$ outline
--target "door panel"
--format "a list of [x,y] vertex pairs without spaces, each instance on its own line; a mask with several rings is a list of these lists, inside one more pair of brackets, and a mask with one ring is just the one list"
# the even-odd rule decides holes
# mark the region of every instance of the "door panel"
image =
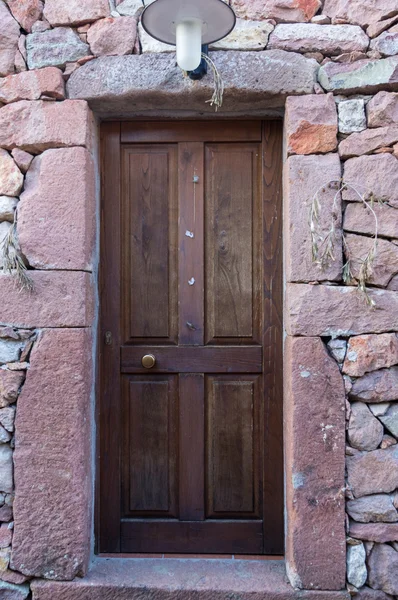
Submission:
[[[211,123],[127,123],[102,125],[102,170],[99,379],[101,401],[99,413],[98,548],[99,552],[254,553],[281,553],[283,541],[283,495],[281,397],[282,366],[280,360],[282,339],[281,314],[280,190],[281,130],[279,123],[225,122]],[[141,362],[145,354],[155,355],[155,365],[147,370]]]

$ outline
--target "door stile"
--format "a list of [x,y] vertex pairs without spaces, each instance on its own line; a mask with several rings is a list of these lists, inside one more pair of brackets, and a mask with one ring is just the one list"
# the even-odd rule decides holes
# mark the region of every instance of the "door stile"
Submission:
[[121,411],[120,398],[120,282],[121,256],[119,243],[120,235],[121,194],[120,185],[120,122],[106,122],[101,125],[101,211],[99,292],[101,299],[99,335],[98,343],[99,351],[101,404],[98,427],[99,451],[98,464],[101,460],[99,472],[99,487],[98,502],[99,522],[98,543],[100,552],[120,552],[120,491],[121,487],[120,456]]
[[264,477],[263,492],[264,554],[283,554],[284,525],[283,434],[283,417],[281,408],[283,396],[283,299],[282,222],[282,124],[277,121],[264,121],[263,126],[263,168],[262,185],[264,232],[263,255],[263,282],[264,288],[263,333],[264,409],[265,432],[264,439]]

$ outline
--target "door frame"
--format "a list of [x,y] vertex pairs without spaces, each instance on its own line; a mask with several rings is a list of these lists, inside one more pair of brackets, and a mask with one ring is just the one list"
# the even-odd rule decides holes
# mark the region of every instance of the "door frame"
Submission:
[[[116,349],[120,347],[118,319],[120,302],[120,280],[118,275],[121,271],[120,245],[110,256],[106,250],[120,228],[121,194],[120,157],[122,140],[121,135],[122,121],[104,121],[100,127],[100,170],[101,192],[100,219],[99,300],[97,359],[98,367],[96,385],[97,392],[96,417],[97,424],[95,498],[95,553],[120,555],[120,535],[116,537],[120,522],[120,456],[115,458],[107,451],[115,444],[119,445],[120,403],[111,401],[120,395],[120,385],[112,381],[111,376],[115,369],[119,369],[119,355]],[[263,252],[263,264],[269,266],[264,271],[264,309],[268,314],[271,325],[264,336],[263,359],[273,377],[263,378],[269,393],[264,408],[268,418],[265,425],[264,471],[271,474],[272,485],[264,486],[263,490],[265,507],[277,502],[281,505],[277,519],[273,513],[268,528],[271,540],[280,537],[283,541],[284,519],[283,484],[284,480],[283,455],[283,423],[282,410],[283,388],[283,271],[282,248],[282,140],[283,132],[281,120],[262,121],[263,147],[263,177],[261,183],[264,206],[263,213],[265,241]],[[276,548],[271,544],[263,548],[266,554],[283,554],[283,548],[280,543]],[[279,450],[271,456],[266,450],[271,436],[279,439],[275,446]],[[100,541],[106,537],[108,541],[106,546]],[[111,331],[111,338],[105,337]]]

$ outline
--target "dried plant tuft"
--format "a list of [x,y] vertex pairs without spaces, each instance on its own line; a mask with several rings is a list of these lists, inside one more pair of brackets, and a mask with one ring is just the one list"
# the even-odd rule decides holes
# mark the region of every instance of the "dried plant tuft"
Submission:
[[1,246],[3,262],[3,268],[5,272],[15,276],[21,291],[25,290],[29,292],[33,292],[34,286],[33,281],[30,276],[25,263],[22,257],[18,241],[17,232],[17,211],[15,211],[14,220],[13,224],[5,237]]

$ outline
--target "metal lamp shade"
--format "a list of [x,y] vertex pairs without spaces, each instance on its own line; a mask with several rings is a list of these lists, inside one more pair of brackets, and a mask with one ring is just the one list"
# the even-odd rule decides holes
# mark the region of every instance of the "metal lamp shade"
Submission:
[[236,18],[233,10],[222,0],[156,0],[146,7],[142,15],[141,23],[145,31],[154,38],[166,44],[176,45],[176,27],[179,22],[194,19],[202,21],[202,44],[211,44],[227,36],[235,26]]

